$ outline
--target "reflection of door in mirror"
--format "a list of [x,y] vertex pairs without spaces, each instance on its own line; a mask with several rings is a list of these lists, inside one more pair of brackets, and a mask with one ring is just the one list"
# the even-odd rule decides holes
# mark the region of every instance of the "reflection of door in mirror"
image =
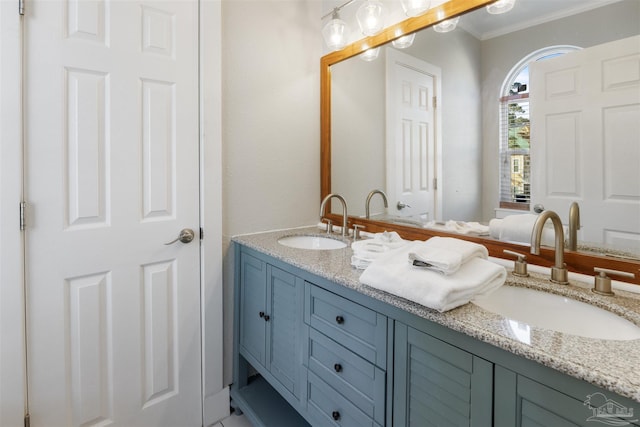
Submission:
[[387,48],[386,118],[387,136],[386,140],[387,164],[386,176],[388,197],[390,202],[389,214],[411,218],[422,222],[430,221],[437,218],[436,207],[436,138],[440,133],[438,127],[436,96],[441,79],[441,70],[437,67],[394,49]]
[[592,243],[612,245],[618,248],[640,252],[640,143],[640,92],[638,88],[638,58],[640,54],[640,35],[608,43],[532,64],[531,73],[532,133],[531,160],[537,172],[532,178],[532,203],[542,203],[546,208],[566,215],[572,202],[577,201],[581,207],[581,227],[579,239],[587,244]]

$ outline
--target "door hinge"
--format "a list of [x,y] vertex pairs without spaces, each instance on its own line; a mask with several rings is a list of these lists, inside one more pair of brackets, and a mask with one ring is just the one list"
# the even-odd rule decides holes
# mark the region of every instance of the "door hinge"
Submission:
[[24,231],[26,228],[26,221],[25,216],[26,206],[26,202],[22,201],[19,205],[19,226],[21,231]]
[[200,240],[203,240],[204,236],[204,231],[202,227],[200,227]]
[[433,98],[433,108],[436,109],[437,107],[437,98],[435,95]]
[[19,15],[23,16],[25,14],[24,9],[24,1],[26,0],[18,0],[18,9]]
[[24,418],[24,427],[30,427],[30,415],[27,413]]
[[436,190],[437,190],[437,178],[433,178],[433,189]]

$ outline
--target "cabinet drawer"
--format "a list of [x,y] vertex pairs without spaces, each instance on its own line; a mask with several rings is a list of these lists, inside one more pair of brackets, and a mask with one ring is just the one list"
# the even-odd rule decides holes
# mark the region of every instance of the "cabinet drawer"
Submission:
[[380,424],[384,424],[385,408],[385,372],[370,362],[363,359],[310,327],[308,344],[305,350],[309,354],[304,356],[308,364],[308,369],[324,380],[327,384],[340,393],[363,412]]
[[308,396],[307,409],[309,414],[314,420],[313,425],[330,426],[357,427],[363,426],[372,427],[379,427],[379,424],[365,414],[338,393],[311,371],[308,372],[307,389]]
[[309,283],[305,283],[305,319],[306,323],[365,359],[382,368],[386,368],[387,317],[358,304],[338,296]]

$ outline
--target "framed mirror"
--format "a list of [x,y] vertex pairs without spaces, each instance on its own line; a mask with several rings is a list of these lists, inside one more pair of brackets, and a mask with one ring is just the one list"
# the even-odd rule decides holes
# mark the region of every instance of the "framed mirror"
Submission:
[[[451,0],[416,18],[410,18],[386,29],[383,33],[359,41],[340,51],[326,55],[321,61],[321,192],[323,197],[330,192],[344,195],[349,203],[350,222],[363,224],[368,231],[395,230],[410,238],[420,238],[449,233],[440,227],[423,227],[430,221],[445,222],[449,220],[488,223],[501,208],[498,198],[499,90],[511,69],[530,53],[549,46],[590,47],[638,33],[637,14],[638,4],[632,0],[607,2],[599,9],[575,11],[559,20],[556,16],[536,15],[535,5],[548,2],[528,2],[530,22],[511,22],[509,28],[487,35],[485,29],[493,27],[483,7],[492,1]],[[385,104],[390,62],[401,60],[409,55],[440,69],[440,78],[433,90],[441,96],[438,134],[439,142],[433,156],[439,160],[432,164],[433,175],[424,174],[430,184],[440,185],[431,216],[402,215],[398,210],[398,198],[389,197],[389,207],[385,210],[378,195],[371,200],[371,219],[365,219],[365,198],[373,188],[389,192],[387,132],[388,108]],[[605,266],[640,273],[640,261],[632,258],[621,259],[581,252],[568,252],[566,258],[570,270],[592,274],[594,266]],[[504,248],[526,253],[529,247],[473,234],[469,236],[455,236],[480,241],[489,247],[493,256],[501,256]],[[438,34],[430,27],[436,23],[455,16],[462,16],[457,29],[452,33]],[[399,35],[417,32],[412,48],[400,50],[390,47],[389,42]],[[382,46],[380,56],[373,62],[362,61],[357,55],[374,46]],[[623,13],[636,25],[602,25],[602,21],[611,20]],[[537,260],[530,261],[550,266],[554,251],[548,250]],[[549,25],[553,21],[556,33],[541,34],[540,25]],[[569,213],[553,207],[546,207],[557,211],[565,221]],[[478,15],[479,27],[472,24],[474,14]],[[564,27],[571,35],[565,37],[558,28]],[[500,215],[512,214],[508,205]],[[560,20],[575,20],[558,26]],[[640,285],[640,279],[629,280]]]

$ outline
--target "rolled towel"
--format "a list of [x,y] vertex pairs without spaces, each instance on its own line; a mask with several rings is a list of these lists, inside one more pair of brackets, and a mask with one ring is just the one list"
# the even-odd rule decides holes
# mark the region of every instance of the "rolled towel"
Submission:
[[500,231],[501,233],[503,219],[499,218],[494,218],[490,220],[489,225],[489,233],[490,237],[497,239],[501,238],[500,237]]
[[460,267],[455,274],[446,276],[430,270],[414,268],[407,261],[408,254],[414,251],[425,242],[415,242],[403,247],[389,252],[373,261],[360,276],[360,282],[366,285],[398,296],[436,310],[443,312],[468,303],[474,297],[487,294],[502,285],[506,279],[506,268],[479,257],[472,257]]
[[415,267],[429,269],[445,275],[450,275],[458,271],[462,263],[462,256],[460,252],[451,250],[420,245],[415,248],[414,251],[409,253],[408,257],[410,264]]
[[[490,222],[490,236],[503,241],[530,244],[532,231],[538,216],[537,214],[517,214],[515,215],[509,215],[502,219],[492,219]],[[555,234],[551,221],[548,221],[543,228],[542,238],[541,243],[546,246],[553,246],[555,241]]]

